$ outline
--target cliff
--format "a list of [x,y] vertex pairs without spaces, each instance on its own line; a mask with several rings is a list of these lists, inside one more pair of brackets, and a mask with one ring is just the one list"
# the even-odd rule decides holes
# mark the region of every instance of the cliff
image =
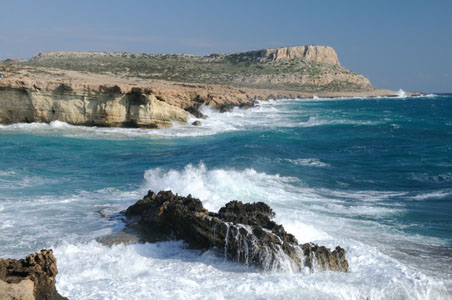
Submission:
[[335,51],[332,47],[326,46],[309,45],[307,46],[298,46],[286,47],[271,49],[273,48],[254,51],[243,52],[235,55],[253,57],[260,60],[262,62],[268,60],[272,61],[294,59],[301,59],[309,62],[322,63],[340,66],[339,60]]
[[58,120],[76,125],[122,127],[162,128],[171,127],[173,122],[180,123],[186,123],[189,114],[182,109],[159,100],[155,96],[150,90],[128,85],[121,87],[117,85],[95,85],[71,84],[55,81],[45,81],[21,79],[10,81],[5,85],[0,85],[0,123],[7,124],[21,122],[49,122]]
[[49,122],[57,120],[76,125],[122,127],[163,128],[170,127],[174,124],[186,124],[190,113],[200,117],[199,108],[205,104],[224,111],[234,106],[251,106],[254,99],[304,98],[314,96],[325,97],[386,96],[396,92],[375,89],[365,77],[350,71],[341,66],[333,48],[324,46],[297,46],[229,54],[213,54],[208,56],[122,53],[116,52],[56,52],[40,53],[27,62],[0,63],[0,72],[5,72],[7,78],[0,78],[0,123],[7,124],[19,122]]

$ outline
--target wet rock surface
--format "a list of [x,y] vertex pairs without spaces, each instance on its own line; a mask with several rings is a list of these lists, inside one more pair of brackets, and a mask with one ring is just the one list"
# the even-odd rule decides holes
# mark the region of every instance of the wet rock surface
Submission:
[[41,253],[31,254],[24,259],[0,259],[0,299],[20,299],[55,300],[68,299],[58,294],[55,285],[55,278],[58,272],[56,264],[56,260],[53,254],[52,250],[41,250]]
[[189,195],[185,197],[176,195],[169,191],[162,191],[157,194],[150,190],[144,198],[128,208],[125,213],[128,220],[128,230],[133,230],[139,232],[144,240],[154,242],[175,239],[181,239],[187,242],[192,248],[203,249],[213,249],[226,258],[248,265],[262,268],[266,270],[282,270],[299,271],[306,267],[313,271],[317,270],[348,271],[348,265],[345,255],[345,250],[339,247],[332,251],[328,248],[310,243],[299,245],[295,237],[291,234],[286,232],[282,225],[276,224],[272,219],[275,215],[271,208],[263,202],[245,204],[239,201],[231,201],[221,208],[218,213],[210,212],[204,208],[200,200]]

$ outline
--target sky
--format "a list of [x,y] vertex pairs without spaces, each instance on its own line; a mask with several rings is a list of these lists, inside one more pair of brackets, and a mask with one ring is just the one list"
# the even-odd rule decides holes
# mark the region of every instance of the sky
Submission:
[[375,87],[426,92],[452,92],[452,0],[394,0],[390,1],[348,0],[335,1],[317,0],[304,1],[230,0],[155,1],[125,0],[79,0],[75,1],[63,0],[0,0],[0,60],[8,58],[29,58],[40,51],[121,51],[147,53],[186,53],[204,55],[289,46],[314,44],[332,46],[336,51],[342,65],[369,78]]

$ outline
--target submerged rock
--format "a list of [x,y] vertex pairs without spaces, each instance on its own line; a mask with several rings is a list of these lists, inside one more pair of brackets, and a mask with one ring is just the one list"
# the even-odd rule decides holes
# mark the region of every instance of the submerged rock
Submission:
[[187,242],[191,247],[201,249],[215,249],[227,258],[248,265],[256,266],[268,270],[280,269],[284,270],[299,271],[305,267],[316,270],[348,271],[348,264],[345,255],[345,250],[339,247],[332,251],[325,247],[309,243],[300,245],[294,236],[284,230],[283,226],[275,223],[272,219],[275,215],[271,208],[263,202],[249,204],[238,201],[230,201],[216,213],[210,212],[204,208],[200,200],[189,195],[185,197],[175,195],[170,191],[162,191],[157,194],[150,190],[147,196],[128,208],[125,213],[130,222],[129,226],[140,232],[147,241],[158,241],[174,239],[181,239]]
[[68,299],[58,294],[55,285],[55,278],[58,272],[56,264],[56,260],[53,254],[52,250],[41,250],[41,253],[31,254],[24,259],[17,260],[13,259],[0,259],[0,299],[38,299],[53,300]]

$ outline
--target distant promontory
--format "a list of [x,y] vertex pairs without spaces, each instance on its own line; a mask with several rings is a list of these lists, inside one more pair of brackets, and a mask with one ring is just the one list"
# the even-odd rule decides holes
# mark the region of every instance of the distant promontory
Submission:
[[205,104],[224,111],[234,106],[249,107],[255,99],[302,98],[315,96],[324,97],[366,97],[395,95],[394,91],[375,89],[367,78],[342,67],[333,47],[310,45],[252,51],[230,54],[215,54],[204,56],[181,54],[153,54],[110,52],[42,52],[25,61],[8,60],[0,63],[0,113],[0,123],[7,124],[19,122],[49,122],[57,120],[76,125],[122,127],[135,127],[156,128],[169,127],[176,123],[186,124],[190,112],[200,118],[199,108]]

